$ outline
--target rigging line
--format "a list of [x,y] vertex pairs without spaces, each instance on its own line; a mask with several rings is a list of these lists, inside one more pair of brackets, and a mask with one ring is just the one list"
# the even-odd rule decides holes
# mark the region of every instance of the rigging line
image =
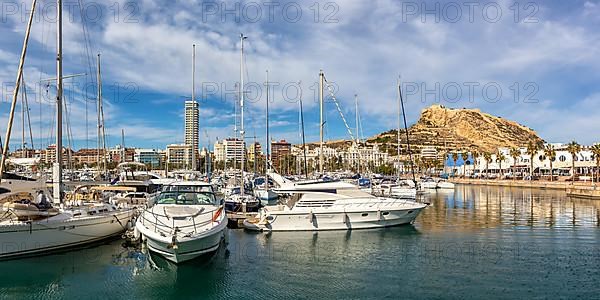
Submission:
[[[95,73],[92,67],[92,52],[91,50],[92,46],[92,42],[90,38],[89,29],[86,24],[86,21],[84,17],[83,4],[81,0],[78,0],[81,19],[82,24],[81,25],[84,42],[85,53],[87,60],[88,73],[92,81],[91,84],[95,86],[98,79],[94,77]],[[86,83],[84,92],[85,110],[85,118],[86,126],[85,124],[86,136],[86,148],[90,149],[89,148],[89,100],[87,96],[87,83]]]
[[349,127],[348,123],[345,118],[338,102],[329,83],[325,77],[326,86],[329,92],[331,98],[333,99],[337,109],[350,136],[352,140],[356,140],[355,139],[350,127]]
[[22,81],[24,100],[25,110],[26,110],[30,136],[31,148],[34,149],[35,147],[33,141],[33,136],[31,122],[30,109],[28,103],[27,89],[24,77],[24,73],[22,76]]
[[63,101],[64,105],[64,114],[66,126],[67,141],[68,145],[67,158],[67,164],[68,168],[72,170],[72,162],[71,158],[70,151],[72,148],[72,135],[70,123],[70,118],[68,108],[68,103],[67,99],[63,99],[66,101]]
[[409,136],[407,124],[403,98],[402,95],[401,85],[400,82],[398,86],[399,92],[399,94],[401,105],[403,120],[405,129],[407,144],[407,149],[409,156],[410,161],[411,159],[411,174],[412,172],[413,181],[416,185],[416,176],[414,170],[414,166],[413,159],[410,146]]

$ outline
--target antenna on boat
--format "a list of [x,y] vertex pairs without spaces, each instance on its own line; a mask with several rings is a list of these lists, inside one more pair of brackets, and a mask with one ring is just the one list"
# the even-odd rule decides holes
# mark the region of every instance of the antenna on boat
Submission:
[[[0,159],[0,182],[4,172],[5,166],[6,157],[8,156],[10,136],[11,134],[18,93],[20,85],[22,81],[23,73],[23,66],[24,66],[27,49],[28,42],[35,9],[37,1],[33,0],[31,9],[24,40],[18,69],[17,74],[17,78],[15,83],[15,87],[13,91],[13,96],[10,110],[9,121],[6,132],[4,143],[2,146],[2,155]],[[61,3],[59,0],[59,4]]]

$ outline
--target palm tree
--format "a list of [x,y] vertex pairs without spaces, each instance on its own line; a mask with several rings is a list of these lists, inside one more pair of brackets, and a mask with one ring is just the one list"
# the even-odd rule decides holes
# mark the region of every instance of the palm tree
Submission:
[[534,141],[530,141],[527,146],[527,153],[530,157],[530,177],[533,177],[533,163],[534,157],[537,153],[539,149],[539,145],[538,144],[533,142]]
[[458,152],[453,152],[452,155],[453,165],[453,169],[452,174],[454,177],[455,170],[456,168],[456,164],[459,156]]
[[[592,151],[594,158],[596,162],[596,172],[600,169],[600,144],[595,144],[589,149]],[[596,173],[597,177],[596,175],[597,180],[597,182],[600,178],[598,178],[598,174],[599,173]]]
[[550,181],[553,181],[553,162],[556,158],[556,152],[554,148],[551,144],[547,144],[544,149],[544,154],[549,161],[550,163]]
[[475,175],[476,165],[477,167],[478,158],[479,158],[481,154],[475,149],[471,151],[471,155],[473,159],[473,175]]
[[575,173],[575,162],[576,156],[581,150],[581,146],[575,141],[571,141],[567,146],[567,151],[571,154],[572,158],[572,183],[573,181],[574,183],[576,174]]
[[463,161],[463,177],[466,177],[466,165],[469,155],[470,154],[466,151],[462,151],[461,153],[461,157]]
[[490,177],[489,176],[488,172],[489,162],[490,162],[492,158],[492,154],[488,152],[484,152],[483,155],[484,159],[486,163],[485,171],[486,175],[486,178]]
[[502,167],[502,163],[505,159],[506,161],[506,155],[505,157],[504,153],[499,150],[498,151],[496,154],[496,160],[499,164],[500,174],[500,179],[501,179],[503,174]]
[[513,159],[513,180],[516,176],[516,167],[517,159],[520,157],[521,153],[520,149],[515,147],[511,149],[509,154]]

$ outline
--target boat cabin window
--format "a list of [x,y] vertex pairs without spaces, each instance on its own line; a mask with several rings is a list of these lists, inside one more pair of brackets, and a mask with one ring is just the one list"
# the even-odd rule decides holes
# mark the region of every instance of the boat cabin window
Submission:
[[5,188],[0,187],[0,194],[10,193],[10,190]]
[[211,187],[209,186],[166,186],[163,191],[159,196],[156,203],[159,204],[167,204],[190,205],[213,205],[218,204]]

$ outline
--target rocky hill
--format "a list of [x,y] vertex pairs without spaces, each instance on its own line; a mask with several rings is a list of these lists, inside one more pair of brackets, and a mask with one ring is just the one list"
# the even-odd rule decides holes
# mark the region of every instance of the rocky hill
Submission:
[[[438,151],[449,150],[475,149],[482,151],[495,152],[498,147],[514,147],[525,146],[529,141],[542,142],[541,138],[531,129],[518,123],[485,113],[477,109],[452,109],[437,104],[423,110],[417,123],[409,128],[409,136],[413,152],[418,152],[423,146],[435,146]],[[391,144],[395,147],[397,143],[397,130],[392,130],[368,139],[367,143]],[[402,129],[401,147],[406,149],[406,135]]]
[[[544,141],[533,130],[518,123],[485,113],[477,109],[457,109],[449,108],[439,105],[434,105],[423,110],[419,120],[409,128],[409,135],[412,153],[419,153],[422,148],[428,146],[434,146],[438,152],[470,150],[475,149],[479,151],[495,152],[499,147],[517,147],[526,146],[529,141],[540,142]],[[397,147],[397,131],[394,129],[367,139],[367,144],[371,145],[376,144],[380,145],[380,149],[395,155]],[[353,143],[347,140],[326,141],[326,146],[334,148],[345,148]],[[404,154],[407,148],[405,131],[401,129],[401,149]],[[312,149],[318,147],[318,143],[311,143],[307,146]]]

